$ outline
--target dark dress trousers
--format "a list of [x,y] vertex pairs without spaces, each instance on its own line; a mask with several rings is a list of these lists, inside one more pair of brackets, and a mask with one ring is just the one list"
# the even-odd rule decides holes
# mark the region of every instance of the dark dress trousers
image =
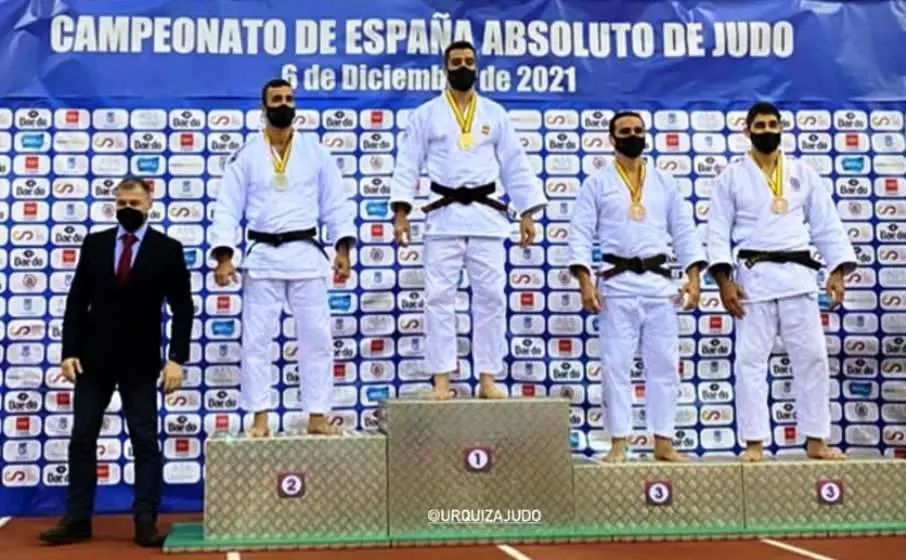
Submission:
[[163,364],[164,303],[169,304],[173,317],[168,359],[183,365],[188,359],[194,311],[189,276],[181,243],[145,225],[139,232],[140,241],[127,277],[117,280],[115,257],[123,230],[115,228],[91,234],[85,238],[67,299],[63,325],[62,358],[79,358],[83,371],[76,378],[73,402],[74,421],[69,447],[69,485],[67,499],[67,517],[72,520],[90,520],[93,511],[97,479],[96,447],[104,413],[115,389],[119,390],[135,458],[135,478],[133,511],[136,521],[155,523],[161,498],[162,463],[158,440],[157,384]]

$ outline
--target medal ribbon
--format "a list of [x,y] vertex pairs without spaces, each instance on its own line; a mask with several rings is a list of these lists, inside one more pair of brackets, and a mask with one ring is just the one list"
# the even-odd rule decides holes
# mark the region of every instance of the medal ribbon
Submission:
[[273,168],[276,174],[280,175],[284,174],[290,157],[292,146],[292,134],[288,140],[287,144],[282,154],[278,154],[271,144],[270,140],[265,132],[263,133],[269,148],[271,156]]
[[642,189],[645,178],[645,165],[642,166],[640,176],[640,180],[638,188],[634,188],[628,176],[619,163],[617,162],[615,166],[617,172],[620,177],[629,191],[631,198],[631,202],[635,205],[640,204]]
[[783,163],[782,155],[778,155],[777,162],[772,176],[765,174],[765,178],[769,187],[773,194],[775,199],[779,199],[783,198]]
[[473,94],[464,114],[460,109],[456,101],[448,89],[445,93],[445,97],[449,105],[453,112],[462,134],[466,134],[471,131],[476,112],[477,96]]

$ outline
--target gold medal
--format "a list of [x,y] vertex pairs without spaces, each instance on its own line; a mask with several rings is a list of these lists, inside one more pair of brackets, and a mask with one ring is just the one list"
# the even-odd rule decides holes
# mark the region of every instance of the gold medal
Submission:
[[644,221],[646,213],[645,207],[640,203],[635,203],[630,206],[629,216],[634,220],[639,222]]
[[293,136],[291,135],[288,140],[285,148],[282,154],[278,154],[271,144],[266,132],[262,132],[269,149],[272,161],[273,169],[275,174],[270,184],[277,190],[285,190],[289,184],[286,175],[286,170],[292,149]]
[[773,212],[777,214],[787,214],[789,207],[788,201],[784,198],[780,197],[773,199],[771,207]]
[[451,92],[448,89],[445,93],[445,97],[452,111],[460,129],[460,135],[458,145],[464,151],[468,151],[475,145],[475,139],[471,131],[476,112],[477,102],[477,95],[473,94],[464,113],[460,109]]
[[629,191],[631,203],[629,210],[629,215],[632,220],[640,222],[645,220],[646,212],[645,208],[641,201],[642,190],[645,180],[645,169],[644,164],[641,168],[640,173],[640,178],[638,187],[634,187],[632,182],[618,161],[615,165],[616,170],[621,179]]

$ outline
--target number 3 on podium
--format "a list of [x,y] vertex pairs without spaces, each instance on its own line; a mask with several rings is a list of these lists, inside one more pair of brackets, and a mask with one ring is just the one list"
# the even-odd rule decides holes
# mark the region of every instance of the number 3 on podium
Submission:
[[844,491],[843,481],[840,479],[819,479],[816,485],[816,492],[818,502],[823,505],[838,505],[843,503]]
[[645,500],[647,505],[656,507],[663,506],[667,506],[671,504],[673,498],[672,485],[669,480],[664,479],[662,480],[650,480],[645,482]]

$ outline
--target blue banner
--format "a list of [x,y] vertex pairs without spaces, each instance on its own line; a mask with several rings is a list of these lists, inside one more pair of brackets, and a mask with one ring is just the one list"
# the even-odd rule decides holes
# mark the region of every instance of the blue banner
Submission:
[[[146,175],[155,185],[151,223],[184,243],[197,308],[191,353],[182,390],[161,400],[160,421],[165,483],[163,511],[201,511],[203,495],[203,441],[214,433],[244,430],[249,418],[237,409],[242,301],[238,288],[217,288],[205,258],[212,205],[225,158],[259,127],[262,83],[280,75],[294,83],[299,100],[296,128],[322,137],[342,168],[345,187],[358,203],[359,242],[352,278],[332,287],[336,421],[348,427],[372,428],[379,400],[424,389],[431,379],[421,364],[424,331],[420,239],[402,251],[393,246],[387,198],[397,139],[409,111],[443,87],[442,51],[451,39],[471,39],[479,51],[481,91],[505,105],[550,199],[537,247],[508,249],[508,358],[503,382],[513,397],[562,396],[571,399],[571,445],[576,454],[595,455],[607,449],[600,411],[601,394],[596,321],[582,312],[577,287],[563,266],[569,214],[581,181],[611,160],[606,127],[615,109],[641,110],[649,129],[649,152],[654,165],[673,174],[702,225],[707,217],[710,183],[728,162],[749,148],[741,129],[746,108],[759,98],[778,102],[786,127],[783,148],[815,167],[834,196],[862,266],[849,279],[844,309],[823,314],[832,368],[832,443],[852,455],[906,457],[906,62],[906,8],[902,1],[828,2],[800,0],[696,1],[495,0],[196,1],[144,0],[0,0],[0,442],[0,516],[61,514],[68,479],[67,445],[72,423],[72,386],[60,377],[60,329],[68,289],[83,236],[115,224],[110,188],[127,173]],[[738,453],[733,366],[735,328],[708,279],[699,310],[680,315],[681,382],[675,444],[698,457]],[[98,443],[98,512],[127,512],[132,501],[133,459],[117,396],[109,405]],[[773,455],[801,450],[789,362],[779,346],[769,363]],[[274,350],[274,405],[282,431],[300,429],[294,331],[285,314]],[[458,307],[461,369],[454,387],[468,393],[477,377],[470,364],[469,290],[464,288]],[[650,454],[652,439],[646,429],[641,361],[633,366],[634,451]]]
[[300,85],[299,96],[334,99],[426,93],[441,86],[442,50],[451,38],[472,40],[480,52],[482,90],[501,99],[539,98],[550,94],[591,101],[602,98],[627,103],[643,100],[697,101],[713,99],[748,100],[754,97],[806,101],[834,100],[891,101],[899,99],[906,85],[906,59],[899,53],[904,37],[903,2],[893,1],[828,2],[813,0],[746,0],[730,4],[687,0],[664,1],[528,0],[491,2],[439,0],[346,0],[341,3],[255,0],[188,2],[180,0],[7,0],[0,4],[0,97],[131,97],[136,98],[255,97],[263,81],[279,74]]

